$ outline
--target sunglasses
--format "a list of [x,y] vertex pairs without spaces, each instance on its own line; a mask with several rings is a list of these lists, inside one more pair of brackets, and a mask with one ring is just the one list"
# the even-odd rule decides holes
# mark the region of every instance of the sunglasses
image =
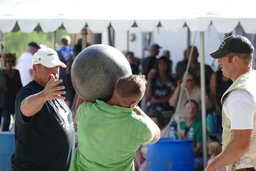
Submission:
[[186,82],[194,82],[194,80],[192,79],[187,79]]

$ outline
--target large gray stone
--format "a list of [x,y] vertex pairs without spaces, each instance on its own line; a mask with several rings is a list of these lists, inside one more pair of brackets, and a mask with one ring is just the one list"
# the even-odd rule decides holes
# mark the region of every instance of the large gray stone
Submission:
[[118,50],[112,47],[107,45],[97,44],[84,49],[75,59],[72,65],[71,72],[71,77],[74,88],[79,95],[86,101],[90,102],[94,102],[98,99],[101,100],[106,101],[110,99],[113,93],[115,83],[121,76],[132,73],[130,66],[127,60],[123,54]]

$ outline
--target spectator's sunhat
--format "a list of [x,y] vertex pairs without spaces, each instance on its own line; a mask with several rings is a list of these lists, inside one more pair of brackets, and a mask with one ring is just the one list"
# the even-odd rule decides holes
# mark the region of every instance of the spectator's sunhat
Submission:
[[224,39],[222,43],[220,44],[219,49],[216,50],[210,53],[210,55],[214,58],[221,58],[229,54],[230,53],[240,53],[251,54],[254,50],[254,48],[250,41],[245,37],[244,36],[236,35],[231,35]]
[[34,54],[33,59],[33,64],[41,64],[45,66],[46,67],[51,68],[56,66],[60,66],[64,68],[66,68],[66,66],[63,62],[62,63],[59,59],[58,55],[56,51],[50,48],[42,48],[40,49]]

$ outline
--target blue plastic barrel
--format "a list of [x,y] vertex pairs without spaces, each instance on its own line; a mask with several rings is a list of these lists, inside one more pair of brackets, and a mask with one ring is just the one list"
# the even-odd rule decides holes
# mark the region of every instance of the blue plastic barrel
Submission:
[[14,133],[12,132],[0,132],[0,170],[9,171],[11,171],[12,170],[11,165],[11,157],[14,152],[15,148],[14,139]]
[[187,139],[185,140],[171,140],[168,138],[162,138],[164,139],[160,139],[157,143],[148,145],[147,160],[147,171],[194,171],[194,157],[192,144],[192,140]]

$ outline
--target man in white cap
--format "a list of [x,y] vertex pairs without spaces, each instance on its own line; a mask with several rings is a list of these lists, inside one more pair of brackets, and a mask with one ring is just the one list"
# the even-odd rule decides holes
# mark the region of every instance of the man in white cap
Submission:
[[43,48],[33,55],[33,71],[34,73],[33,80],[20,90],[16,98],[15,111],[16,116],[15,121],[15,144],[16,148],[12,158],[12,167],[13,171],[23,170],[30,171],[40,170],[55,171],[67,171],[69,168],[73,154],[75,145],[75,132],[72,120],[72,113],[64,101],[65,97],[61,96],[66,93],[64,90],[65,86],[57,86],[63,81],[59,79],[59,66],[66,68],[66,65],[60,61],[55,50],[48,48]]

